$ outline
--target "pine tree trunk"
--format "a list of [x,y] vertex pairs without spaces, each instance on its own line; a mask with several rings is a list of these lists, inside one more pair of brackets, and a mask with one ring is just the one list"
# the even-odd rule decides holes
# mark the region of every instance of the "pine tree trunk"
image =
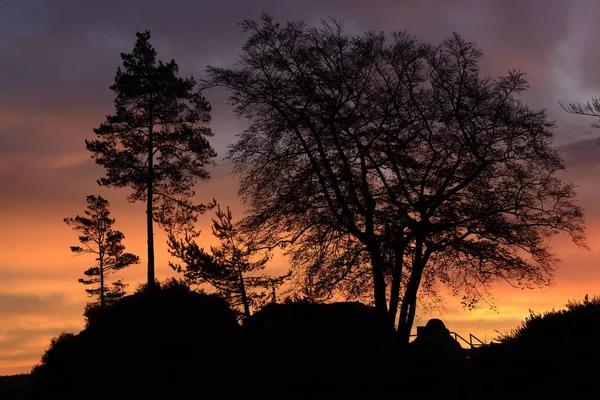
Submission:
[[240,288],[244,310],[244,314],[245,318],[247,318],[251,316],[248,299],[242,273],[241,269],[238,270],[240,282]]
[[104,273],[104,269],[102,259],[99,264],[100,270],[100,305],[102,310],[103,308],[104,310],[106,301],[105,300],[105,292]]
[[153,292],[155,288],[155,276],[154,253],[153,222],[153,143],[153,126],[152,105],[150,105],[149,117],[150,121],[149,127],[148,150],[148,160],[147,195],[147,238],[148,264],[147,277],[148,281],[147,284],[149,292]]

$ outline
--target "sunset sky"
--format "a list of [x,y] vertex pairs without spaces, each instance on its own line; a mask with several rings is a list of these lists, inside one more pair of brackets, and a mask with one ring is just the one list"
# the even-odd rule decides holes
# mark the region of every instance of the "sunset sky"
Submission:
[[[87,194],[98,194],[110,201],[116,229],[123,231],[128,250],[141,256],[142,263],[118,275],[134,288],[145,279],[145,205],[126,202],[127,190],[101,188],[95,183],[104,171],[92,161],[83,140],[94,136],[92,131],[113,111],[113,93],[109,89],[120,61],[119,53],[132,51],[137,31],[149,30],[160,60],[176,59],[182,76],[203,77],[206,65],[229,66],[238,59],[245,37],[236,24],[243,19],[259,19],[263,9],[279,20],[304,19],[313,25],[330,16],[344,20],[347,33],[361,33],[368,30],[407,31],[435,45],[455,32],[477,42],[485,53],[483,73],[495,76],[516,68],[526,72],[532,89],[522,97],[531,107],[546,108],[551,118],[557,122],[555,144],[560,147],[568,168],[563,177],[577,183],[579,203],[585,208],[590,251],[582,250],[561,236],[552,241],[561,260],[553,287],[525,291],[501,284],[493,288],[496,308],[483,307],[474,311],[462,310],[459,299],[448,296],[439,308],[419,316],[418,325],[439,316],[450,330],[468,338],[469,332],[487,341],[518,326],[531,310],[540,312],[563,307],[568,300],[582,300],[585,294],[600,294],[600,230],[596,228],[600,215],[596,202],[600,192],[600,147],[595,142],[600,133],[589,125],[594,119],[567,114],[558,103],[584,101],[600,93],[599,1],[592,0],[438,0],[168,0],[0,0],[0,375],[28,372],[38,362],[50,339],[63,331],[79,333],[84,323],[82,312],[88,298],[77,280],[93,261],[89,256],[72,256],[68,246],[77,244],[77,236],[62,220],[83,212]],[[219,155],[217,167],[211,170],[212,179],[196,186],[199,199],[206,201],[216,198],[223,206],[230,206],[236,219],[244,210],[237,198],[237,184],[222,156],[246,123],[235,116],[221,91],[205,93],[213,107],[211,126],[215,135],[211,142]],[[157,278],[172,277],[164,234],[156,233]],[[214,244],[209,228],[210,214],[201,219],[202,244]],[[277,258],[268,268],[274,271],[286,270],[285,259]]]

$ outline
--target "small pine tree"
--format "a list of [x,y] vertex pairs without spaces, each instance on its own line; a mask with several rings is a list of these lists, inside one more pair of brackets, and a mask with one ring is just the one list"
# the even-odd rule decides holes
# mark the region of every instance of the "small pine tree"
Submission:
[[112,228],[115,219],[110,217],[109,202],[100,196],[89,195],[86,200],[87,206],[84,216],[77,216],[73,218],[65,218],[64,222],[78,232],[80,245],[69,247],[74,254],[95,254],[96,264],[86,270],[83,274],[88,278],[82,278],[78,281],[85,285],[96,285],[85,290],[90,297],[96,297],[99,301],[101,308],[116,301],[125,295],[126,284],[119,280],[109,284],[106,279],[107,275],[140,262],[138,256],[125,252],[125,246],[121,243],[125,237],[123,233]]
[[266,264],[272,258],[269,250],[259,248],[258,244],[252,236],[242,233],[234,223],[230,209],[223,211],[217,205],[216,218],[212,220],[212,234],[220,240],[220,245],[216,247],[210,246],[210,253],[199,247],[193,238],[198,234],[189,235],[182,239],[178,239],[171,234],[168,241],[170,254],[182,260],[184,265],[170,263],[171,267],[176,271],[184,274],[185,279],[192,284],[200,284],[207,283],[211,285],[225,297],[233,308],[241,308],[243,317],[250,317],[252,306],[261,306],[270,301],[276,301],[276,290],[289,275],[284,275],[279,277],[248,275],[264,269]]

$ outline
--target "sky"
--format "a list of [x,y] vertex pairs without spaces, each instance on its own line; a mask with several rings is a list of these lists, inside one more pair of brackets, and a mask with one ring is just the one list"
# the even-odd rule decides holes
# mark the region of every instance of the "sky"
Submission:
[[[263,10],[280,20],[304,20],[313,26],[329,16],[343,20],[347,33],[359,34],[369,30],[405,31],[436,45],[456,31],[468,40],[476,41],[485,54],[482,72],[496,77],[514,69],[525,71],[532,88],[522,97],[531,107],[544,108],[556,123],[555,145],[559,147],[568,168],[562,176],[578,185],[578,202],[585,208],[590,251],[580,249],[561,235],[550,242],[561,259],[552,287],[529,290],[517,289],[505,284],[493,286],[494,307],[484,306],[471,312],[462,308],[459,299],[444,294],[444,301],[435,308],[418,314],[417,325],[425,324],[428,318],[441,318],[449,329],[467,338],[470,333],[487,342],[517,327],[530,311],[541,312],[562,308],[570,300],[582,300],[585,295],[600,294],[600,231],[596,228],[600,213],[596,200],[600,194],[596,177],[600,167],[600,147],[595,142],[600,133],[589,125],[595,120],[566,113],[558,104],[584,101],[600,93],[600,49],[597,45],[600,2],[579,0],[493,0],[188,0],[0,0],[0,376],[28,372],[39,360],[52,337],[64,332],[79,332],[85,323],[82,314],[87,299],[83,285],[76,282],[93,261],[87,256],[72,256],[68,246],[77,244],[77,236],[62,220],[84,212],[86,194],[101,195],[110,201],[116,228],[125,233],[127,250],[141,256],[142,263],[118,274],[133,289],[145,279],[145,216],[143,204],[126,202],[127,190],[99,187],[95,181],[104,174],[85,149],[84,139],[93,138],[93,131],[113,109],[113,94],[109,89],[120,61],[119,53],[132,51],[136,31],[151,30],[153,44],[161,60],[176,59],[182,76],[203,77],[207,65],[228,67],[238,59],[245,37],[237,23],[244,19],[259,19]],[[225,93],[214,90],[205,94],[213,107],[211,127],[215,135],[210,141],[219,155],[217,167],[211,168],[212,179],[195,187],[200,200],[209,201],[215,197],[222,205],[231,207],[235,219],[245,211],[237,198],[237,183],[222,157],[246,122],[237,118],[225,100]],[[175,275],[167,265],[168,256],[164,233],[156,232],[156,270],[159,280]],[[209,214],[199,221],[202,245],[212,244]],[[277,258],[267,269],[275,273],[286,269],[285,258]]]

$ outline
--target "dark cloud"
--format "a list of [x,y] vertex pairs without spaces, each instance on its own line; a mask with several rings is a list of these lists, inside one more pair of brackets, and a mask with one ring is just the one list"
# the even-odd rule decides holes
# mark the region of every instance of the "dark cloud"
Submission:
[[587,138],[578,140],[560,147],[560,150],[566,165],[567,169],[575,174],[592,173],[590,174],[597,173],[596,167],[600,166],[600,146],[597,138]]
[[42,155],[47,155],[60,154],[66,151],[81,150],[83,146],[83,134],[79,140],[74,140],[76,135],[61,135],[57,128],[60,123],[52,122],[44,125],[44,121],[32,122],[23,121],[18,124],[7,124],[0,127],[0,155],[15,154]]
[[[25,372],[39,360],[42,353],[48,346],[51,338],[57,336],[62,332],[71,332],[76,333],[81,330],[81,318],[73,319],[73,315],[81,315],[82,305],[67,301],[63,293],[55,293],[33,294],[0,292],[0,320],[2,324],[0,328],[0,374],[4,372],[6,364],[13,365],[12,369],[7,367],[7,372],[14,373],[15,368]],[[0,279],[5,279],[9,274],[9,280],[2,283],[8,283],[12,279],[18,280],[22,278],[21,274],[3,270],[0,274]]]
[[[12,139],[5,147],[12,150],[17,146],[33,146],[37,143],[49,144],[48,151],[54,147],[44,132],[53,129],[56,136],[75,138],[75,133],[56,132],[57,126],[72,126],[78,122],[72,119],[82,113],[96,117],[86,125],[80,124],[80,136],[88,135],[112,108],[112,94],[108,88],[120,63],[119,53],[132,49],[135,31],[150,29],[153,33],[153,42],[162,59],[176,58],[183,73],[202,76],[206,65],[230,65],[238,58],[244,38],[237,24],[244,19],[258,19],[264,9],[279,19],[304,19],[314,24],[321,18],[332,16],[345,20],[348,32],[358,33],[367,30],[407,30],[428,41],[439,42],[454,31],[463,34],[467,39],[478,41],[486,53],[486,69],[493,73],[505,73],[511,68],[524,69],[535,84],[530,100],[541,106],[556,108],[557,99],[547,95],[553,90],[550,82],[540,83],[540,79],[548,78],[551,58],[559,44],[569,37],[572,22],[569,17],[585,7],[557,0],[544,2],[544,12],[540,13],[539,2],[534,0],[515,1],[413,1],[267,0],[189,1],[97,0],[84,2],[73,0],[8,0],[0,3],[0,62],[4,69],[0,77],[0,108],[17,109],[35,114],[42,110],[62,116],[62,120],[47,125],[45,130],[30,125],[21,128],[18,139]],[[216,129],[233,118],[231,111],[225,104],[220,93],[212,93]],[[233,129],[215,137],[216,142],[224,146],[243,125],[241,121]],[[569,100],[570,94],[565,92],[563,100]],[[70,145],[57,140],[56,145]],[[0,141],[4,143],[9,139],[2,137]]]
[[63,332],[78,333],[82,328],[69,324],[60,327],[36,329],[26,328],[0,329],[0,375],[19,373],[28,373],[34,365],[38,363],[45,350],[49,347],[51,339],[58,336]]
[[57,311],[65,308],[66,304],[63,294],[55,293],[40,295],[13,293],[0,293],[0,317],[12,316],[16,315],[20,316],[29,315],[41,315]]
[[184,72],[202,73],[206,64],[229,64],[236,59],[244,39],[237,24],[244,19],[258,19],[263,9],[279,19],[305,19],[312,23],[329,16],[345,19],[349,31],[380,30],[409,30],[426,40],[439,41],[455,31],[481,43],[488,53],[498,55],[497,64],[512,63],[512,67],[526,67],[536,63],[545,63],[557,44],[568,32],[571,15],[581,8],[562,1],[546,1],[541,14],[538,1],[396,1],[303,1],[285,0],[173,1],[113,0],[95,1],[57,0],[17,0],[0,2],[0,46],[3,50],[0,59],[6,69],[0,78],[0,85],[3,89],[2,104],[18,104],[23,107],[46,107],[59,104],[72,106],[76,109],[105,106],[111,97],[108,89],[119,61],[119,52],[132,48],[135,31],[149,29],[153,31],[155,45],[163,58],[177,57]]
[[[0,341],[0,354],[4,353],[6,353],[20,347],[28,348],[31,342],[38,342],[47,340],[49,344],[51,338],[58,335],[62,332],[69,332],[76,333],[81,329],[74,326],[65,326],[64,329],[59,328],[35,329],[27,329],[29,328],[18,329],[0,330],[2,337]],[[39,349],[34,350],[36,351],[13,354],[13,359],[20,359],[24,357],[30,358],[33,354],[39,353]],[[3,354],[1,358],[5,359],[10,356],[7,354]],[[37,347],[39,347],[39,343],[36,343]]]
[[7,69],[0,79],[0,85],[3,89],[2,103],[34,108],[63,105],[78,108],[104,106],[111,97],[108,89],[120,60],[118,53],[132,49],[135,32],[150,29],[153,33],[153,41],[163,59],[177,58],[184,72],[201,73],[206,64],[230,63],[236,56],[242,39],[237,23],[244,18],[259,18],[261,8],[268,8],[275,12],[285,9],[284,18],[299,9],[299,3],[291,1],[267,2],[228,1],[226,6],[222,1],[163,1],[149,2],[140,0],[120,1],[34,1],[4,2],[0,7],[0,24],[4,25],[0,40],[0,46],[3,50],[0,61]]
[[22,209],[26,208],[39,211],[49,211],[66,202],[70,203],[77,202],[87,193],[96,193],[99,189],[95,181],[104,174],[101,168],[90,161],[81,162],[80,159],[86,159],[86,154],[81,155],[77,153],[54,157],[24,157],[18,161],[14,161],[11,167],[4,170],[0,169],[0,183],[3,193],[0,199],[0,205],[8,210],[14,207]]
[[[52,281],[67,281],[77,279],[77,275],[80,271],[73,271],[66,269],[51,269],[44,265],[36,265],[30,266],[31,270],[25,270],[22,268],[17,268],[2,262],[0,270],[0,281],[6,287],[17,283],[21,281],[27,281],[31,282],[32,280],[45,282]],[[35,271],[35,274],[31,271]]]

